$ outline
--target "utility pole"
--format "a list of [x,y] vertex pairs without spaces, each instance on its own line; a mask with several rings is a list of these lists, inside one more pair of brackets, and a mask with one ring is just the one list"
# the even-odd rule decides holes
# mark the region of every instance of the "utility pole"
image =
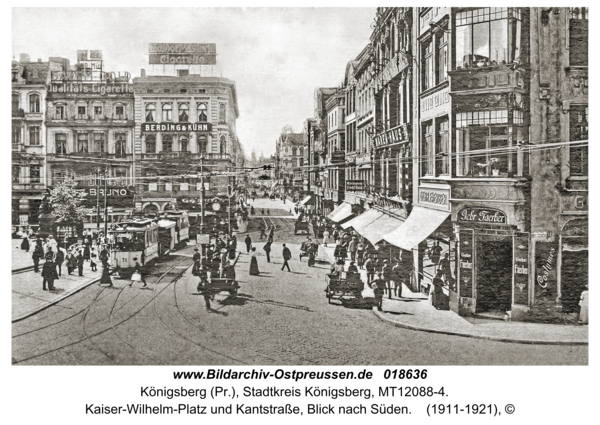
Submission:
[[100,228],[100,224],[99,219],[100,221],[99,201],[99,197],[100,181],[99,182],[100,174],[100,168],[97,168],[96,174],[97,180],[96,178],[97,186],[97,195],[96,210],[97,214],[96,218],[97,222],[97,231],[99,234]]
[[231,235],[231,204],[232,190],[232,186],[230,185],[227,186],[228,202],[228,234]]
[[201,189],[200,199],[201,209],[201,226],[200,233],[203,234],[204,232],[204,214],[205,216],[204,207],[204,191],[205,191],[203,175],[203,161],[204,159],[203,154],[200,158],[200,163],[201,167],[200,167]]
[[108,215],[107,202],[107,178],[108,170],[109,169],[105,168],[104,177],[104,235],[106,238],[107,234]]

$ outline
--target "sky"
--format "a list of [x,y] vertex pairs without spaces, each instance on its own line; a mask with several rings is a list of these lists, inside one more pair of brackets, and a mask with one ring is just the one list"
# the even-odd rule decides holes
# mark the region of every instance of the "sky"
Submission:
[[301,132],[304,120],[314,116],[314,89],[318,87],[336,87],[342,82],[347,63],[355,59],[369,41],[375,8],[109,8],[12,8],[12,53],[18,61],[20,53],[28,53],[34,62],[39,58],[45,61],[51,56],[65,57],[76,63],[76,50],[102,50],[105,69],[109,71],[125,71],[138,78],[143,67],[150,74],[152,66],[148,64],[148,43],[216,43],[218,68],[223,77],[236,81],[240,116],[237,121],[237,134],[248,157],[254,149],[258,157],[262,152],[266,156],[275,152],[275,142],[285,124],[290,124],[296,132]]

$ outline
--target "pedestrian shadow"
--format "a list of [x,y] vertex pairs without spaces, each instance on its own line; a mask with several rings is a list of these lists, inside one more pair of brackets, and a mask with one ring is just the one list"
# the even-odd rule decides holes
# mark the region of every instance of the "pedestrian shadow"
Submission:
[[339,301],[341,304],[334,303],[348,309],[372,309],[373,306],[376,306],[377,302],[374,297],[366,297],[362,298],[349,298],[333,299],[333,301]]
[[382,312],[387,314],[400,316],[403,315],[409,315],[413,316],[415,314],[405,312],[401,312],[387,311],[383,310]]
[[251,301],[250,297],[243,296],[240,294],[236,295],[238,296],[229,296],[226,298],[222,300],[216,301],[220,304],[224,306],[242,306],[246,305],[249,301]]
[[56,287],[52,290],[50,290],[48,291],[54,294],[61,294],[65,292],[65,289]]
[[228,316],[229,314],[230,313],[224,312],[222,312],[218,310],[211,307],[210,307],[206,310],[210,313],[212,313],[224,316]]

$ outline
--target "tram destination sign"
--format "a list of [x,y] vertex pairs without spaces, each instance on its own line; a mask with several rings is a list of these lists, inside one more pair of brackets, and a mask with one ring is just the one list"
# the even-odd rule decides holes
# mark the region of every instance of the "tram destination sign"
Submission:
[[487,208],[465,208],[460,210],[457,217],[459,222],[474,223],[497,224],[506,225],[506,214],[503,212],[498,210]]
[[149,64],[189,64],[212,65],[216,64],[216,43],[149,43]]

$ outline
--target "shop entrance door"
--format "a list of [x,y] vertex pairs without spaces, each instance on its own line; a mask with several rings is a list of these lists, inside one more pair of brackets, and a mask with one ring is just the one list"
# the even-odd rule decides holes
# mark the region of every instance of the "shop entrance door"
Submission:
[[478,270],[476,312],[491,311],[500,311],[504,312],[511,309],[512,293],[512,241],[491,241],[487,242],[482,242],[480,251],[477,255],[477,266]]
[[575,313],[579,312],[579,302],[582,291],[588,286],[588,250],[587,250],[571,251],[563,250],[562,255],[561,280],[561,289],[562,311],[565,313]]

